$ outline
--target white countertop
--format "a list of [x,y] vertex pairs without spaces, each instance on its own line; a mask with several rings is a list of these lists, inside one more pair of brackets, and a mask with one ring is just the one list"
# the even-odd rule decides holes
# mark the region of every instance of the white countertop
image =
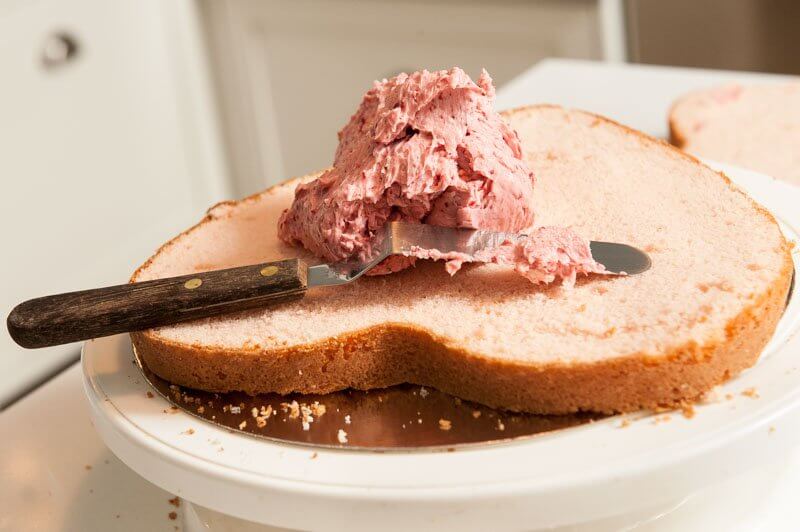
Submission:
[[168,514],[177,509],[168,502],[172,495],[150,484],[128,468],[111,453],[96,434],[91,424],[80,378],[80,365],[76,363],[66,371],[0,414],[0,432],[3,436],[0,465],[0,531],[165,531],[174,532],[181,519],[171,520]]
[[[0,414],[0,432],[3,436],[0,465],[0,530],[79,530],[83,531],[128,530],[159,530],[172,531],[181,526],[180,519],[172,520],[167,515],[176,509],[167,501],[173,496],[151,485],[130,470],[107,450],[91,427],[80,381],[80,367],[76,364]],[[658,136],[667,135],[666,114],[673,99],[688,90],[727,81],[760,82],[780,78],[770,75],[597,63],[582,61],[548,60],[527,71],[498,92],[498,106],[505,108],[538,102],[555,103],[594,111]],[[766,529],[773,532],[794,530],[795,521],[788,518],[791,514],[774,512]],[[800,475],[795,475],[796,480],[775,497],[776,505],[782,501],[789,505],[800,484]]]

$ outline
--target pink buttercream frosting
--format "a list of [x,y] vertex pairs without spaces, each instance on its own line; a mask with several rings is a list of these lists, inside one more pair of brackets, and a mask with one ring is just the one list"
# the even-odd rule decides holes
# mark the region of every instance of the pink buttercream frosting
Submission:
[[[476,84],[459,67],[446,71],[422,71],[376,82],[346,126],[339,133],[339,143],[333,166],[314,181],[298,186],[293,204],[279,219],[279,235],[285,242],[302,245],[326,261],[370,258],[375,233],[389,221],[399,220],[444,226],[489,229],[517,233],[533,225],[532,198],[535,177],[523,157],[518,137],[493,108],[494,90],[490,76],[484,70]],[[602,271],[602,267],[592,260],[587,241],[566,228],[540,228],[522,241],[502,247],[483,257],[447,257],[432,250],[421,250],[412,257],[392,256],[370,272],[374,274],[395,272],[410,266],[416,258],[445,258],[452,274],[464,262],[471,261],[507,263],[534,282],[574,281],[576,274]]]
[[548,226],[537,228],[527,235],[521,236],[513,241],[507,241],[495,248],[484,250],[474,255],[462,253],[443,253],[437,250],[418,248],[412,250],[414,257],[447,261],[446,268],[451,275],[455,274],[464,263],[474,262],[502,264],[512,266],[517,272],[536,284],[552,282],[560,278],[564,284],[570,286],[574,284],[578,273],[606,273],[604,267],[596,262],[592,257],[589,243],[571,230],[563,227]]

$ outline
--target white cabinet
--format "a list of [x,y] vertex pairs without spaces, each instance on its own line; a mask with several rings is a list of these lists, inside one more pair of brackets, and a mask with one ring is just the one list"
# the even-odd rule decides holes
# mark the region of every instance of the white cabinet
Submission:
[[[337,141],[336,132],[343,126],[374,79],[421,68],[436,69],[459,65],[475,77],[486,66],[499,86],[546,56],[601,58],[604,52],[599,2],[584,0],[548,0],[479,2],[472,0],[332,0],[207,0],[201,3],[211,44],[215,76],[225,117],[226,138],[238,194],[248,193],[284,179],[322,169],[331,163]],[[613,7],[614,2],[604,1],[605,7]]]
[[[88,288],[105,283],[122,282],[162,241],[197,220],[208,205],[228,195],[218,145],[192,3],[188,1],[42,0],[35,2],[5,2],[0,7],[0,232],[4,244],[0,266],[0,310],[5,316],[18,301],[52,292]],[[76,354],[77,346],[25,352],[3,331],[0,335],[0,405]],[[62,60],[65,38],[77,47],[73,57]]]

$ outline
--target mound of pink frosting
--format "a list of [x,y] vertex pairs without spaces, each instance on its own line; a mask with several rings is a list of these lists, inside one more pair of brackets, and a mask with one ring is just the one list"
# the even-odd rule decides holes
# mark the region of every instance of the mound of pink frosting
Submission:
[[[309,183],[298,186],[292,206],[279,219],[279,237],[290,244],[300,244],[324,260],[339,261],[352,259],[367,260],[371,255],[375,234],[389,221],[399,220],[444,226],[488,229],[517,233],[533,226],[532,200],[535,177],[523,157],[518,137],[493,108],[495,90],[487,71],[483,71],[476,85],[459,67],[446,71],[429,72],[425,70],[375,83],[347,125],[339,132],[339,143],[333,167]],[[534,283],[548,283],[560,278],[565,284],[573,284],[577,275],[604,271],[591,257],[589,243],[567,228],[549,227],[536,229],[527,237],[472,257],[440,254],[437,250],[417,250],[413,256],[393,256],[371,270],[372,274],[390,273],[410,266],[416,258],[447,259],[449,272],[455,273],[463,262],[492,262],[510,265]]]

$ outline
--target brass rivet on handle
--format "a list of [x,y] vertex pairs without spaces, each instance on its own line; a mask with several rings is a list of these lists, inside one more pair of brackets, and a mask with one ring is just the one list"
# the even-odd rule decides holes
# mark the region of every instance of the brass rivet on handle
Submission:
[[267,266],[260,270],[260,272],[261,276],[268,277],[274,275],[278,272],[278,267],[274,266]]
[[190,290],[195,289],[202,285],[202,279],[198,278],[192,278],[184,283],[185,288]]

